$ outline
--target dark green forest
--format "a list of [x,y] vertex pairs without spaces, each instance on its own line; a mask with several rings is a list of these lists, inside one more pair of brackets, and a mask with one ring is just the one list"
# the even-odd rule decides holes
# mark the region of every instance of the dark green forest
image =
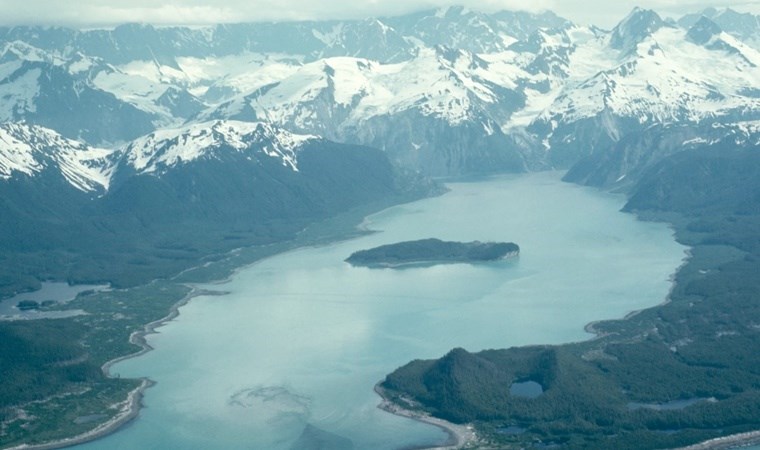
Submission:
[[45,308],[82,310],[85,314],[70,318],[0,322],[0,447],[45,442],[86,432],[118,414],[112,405],[123,401],[142,381],[107,377],[101,368],[108,361],[140,351],[141,347],[130,342],[131,334],[143,331],[146,324],[162,319],[191,292],[183,283],[223,279],[237,267],[298,246],[313,245],[358,233],[355,228],[364,216],[388,206],[442,192],[437,184],[395,168],[381,150],[317,141],[300,153],[298,174],[269,158],[250,160],[231,151],[226,158],[210,158],[186,165],[163,176],[133,175],[116,180],[108,194],[94,199],[74,189],[61,178],[47,174],[0,183],[0,298],[39,287],[41,282],[52,280],[80,283],[109,283],[112,290],[81,294],[73,302]]

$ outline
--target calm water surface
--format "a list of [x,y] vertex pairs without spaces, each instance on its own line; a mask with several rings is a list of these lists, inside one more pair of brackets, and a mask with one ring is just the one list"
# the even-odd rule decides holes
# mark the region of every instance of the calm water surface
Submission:
[[84,313],[83,311],[74,310],[58,311],[43,311],[33,310],[21,311],[17,306],[19,302],[26,300],[35,301],[39,303],[47,301],[54,301],[57,303],[65,303],[74,299],[80,293],[91,290],[103,290],[108,288],[108,285],[70,285],[64,282],[43,282],[39,290],[32,292],[22,293],[10,298],[0,301],[0,320],[30,320],[48,318],[59,318],[75,316]]
[[[198,297],[181,309],[181,316],[148,338],[155,351],[115,366],[112,371],[124,377],[149,377],[159,383],[148,391],[140,418],[121,431],[82,448],[113,449],[228,449],[232,448],[275,449],[317,448],[316,443],[333,440],[324,448],[344,448],[349,440],[355,449],[394,449],[446,440],[442,430],[381,412],[372,387],[388,373],[411,359],[440,357],[455,346],[473,351],[527,344],[561,343],[589,338],[582,326],[593,320],[622,317],[629,311],[661,303],[669,291],[669,277],[683,261],[685,248],[674,242],[671,231],[664,225],[637,221],[633,216],[618,212],[625,198],[561,182],[557,173],[543,173],[450,184],[450,194],[389,209],[370,218],[367,226],[381,232],[354,240],[281,254],[241,270],[229,282],[212,287],[232,292],[224,297]],[[449,240],[514,241],[522,247],[519,259],[483,265],[460,264],[402,270],[354,268],[342,261],[354,251],[392,242],[431,237]]]

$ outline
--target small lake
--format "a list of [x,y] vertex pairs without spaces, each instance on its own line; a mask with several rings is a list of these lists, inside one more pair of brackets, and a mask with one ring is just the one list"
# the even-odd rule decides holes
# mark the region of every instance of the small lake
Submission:
[[17,307],[18,303],[24,301],[32,301],[41,304],[46,302],[65,303],[75,299],[80,293],[92,290],[103,290],[108,288],[108,285],[70,285],[64,282],[43,282],[39,290],[25,293],[21,293],[9,298],[0,301],[0,320],[28,320],[48,318],[59,318],[75,316],[83,313],[83,311],[72,310],[58,311],[22,310]]
[[[590,338],[582,327],[593,320],[621,317],[633,310],[656,305],[664,300],[670,287],[669,279],[686,255],[666,225],[638,221],[631,215],[619,213],[625,198],[562,182],[559,173],[540,173],[450,184],[451,192],[443,196],[394,207],[368,218],[368,227],[381,232],[344,242],[281,254],[242,269],[227,283],[202,287],[229,291],[230,295],[198,297],[182,308],[180,316],[147,339],[156,350],[114,366],[111,371],[124,377],[149,377],[158,383],[148,390],[140,417],[120,432],[80,448],[95,449],[276,449],[343,448],[388,450],[445,442],[446,434],[437,428],[382,412],[372,387],[389,372],[415,358],[437,358],[457,346],[472,351],[529,344],[562,343]],[[455,264],[397,270],[353,267],[342,261],[355,251],[389,243],[430,237],[460,241],[512,241],[521,246],[520,258],[479,265]]]
[[543,386],[535,381],[526,381],[522,382],[515,382],[510,386],[509,391],[510,395],[512,396],[524,398],[533,399],[537,398],[543,394]]

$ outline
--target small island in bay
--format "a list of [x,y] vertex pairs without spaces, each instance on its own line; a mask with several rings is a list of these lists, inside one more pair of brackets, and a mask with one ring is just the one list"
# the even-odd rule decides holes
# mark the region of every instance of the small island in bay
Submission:
[[444,241],[433,238],[402,242],[376,247],[371,249],[358,251],[350,255],[345,261],[354,266],[360,266],[374,268],[395,268],[413,265],[426,265],[456,263],[464,263],[485,262],[498,260],[519,255],[519,246],[513,243],[495,242],[458,242]]

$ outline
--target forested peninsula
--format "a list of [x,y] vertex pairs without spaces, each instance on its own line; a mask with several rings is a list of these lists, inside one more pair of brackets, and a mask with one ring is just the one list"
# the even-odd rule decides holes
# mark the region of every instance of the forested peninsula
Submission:
[[[673,225],[678,241],[691,247],[689,258],[675,275],[672,291],[664,304],[631,314],[624,319],[592,323],[586,329],[598,338],[564,345],[547,345],[472,352],[457,348],[437,360],[415,360],[389,374],[380,386],[386,400],[418,414],[428,414],[460,424],[473,424],[485,448],[531,448],[558,447],[568,449],[609,448],[625,449],[676,448],[710,440],[705,449],[723,442],[730,446],[756,440],[760,422],[760,363],[756,355],[760,344],[757,319],[760,314],[760,196],[747,194],[760,192],[760,155],[755,151],[740,151],[729,142],[716,148],[677,153],[651,168],[633,190],[624,209],[646,219],[668,221]],[[541,386],[541,394],[532,399],[510,394],[511,384],[531,381]]]

